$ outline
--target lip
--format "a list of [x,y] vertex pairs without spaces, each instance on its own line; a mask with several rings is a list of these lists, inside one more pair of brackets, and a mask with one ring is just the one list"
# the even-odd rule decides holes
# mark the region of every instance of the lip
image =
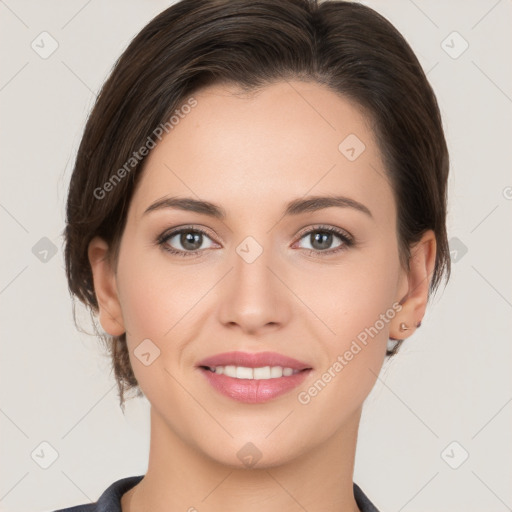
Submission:
[[[311,366],[299,360],[273,352],[252,353],[236,351],[214,355],[199,362],[197,366],[213,388],[223,395],[240,402],[254,404],[266,402],[286,393],[302,383],[312,370]],[[205,367],[228,366],[226,365],[241,366],[251,368],[270,366],[278,366],[290,368],[300,371],[290,376],[267,379],[239,379],[212,372]]]
[[223,395],[242,403],[253,404],[257,404],[269,401],[292,390],[303,382],[312,370],[306,369],[290,376],[267,379],[240,379],[229,377],[223,374],[217,374],[205,368],[200,368],[200,371],[205,377],[213,388]]
[[[208,367],[233,365],[251,368],[270,366],[278,366],[291,368],[295,370],[303,370],[312,368],[308,364],[293,358],[274,352],[266,352],[252,353],[236,351],[218,354],[207,358],[199,362],[197,365],[199,367],[203,366]],[[272,379],[276,381],[281,379]]]

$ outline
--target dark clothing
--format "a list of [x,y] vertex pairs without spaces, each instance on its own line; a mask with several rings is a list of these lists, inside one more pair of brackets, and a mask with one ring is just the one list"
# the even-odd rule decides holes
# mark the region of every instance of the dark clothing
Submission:
[[[52,512],[122,512],[121,507],[121,496],[141,481],[144,475],[139,476],[127,477],[116,481],[109,486],[95,503],[84,504],[57,510]],[[360,488],[354,482],[354,494],[356,502],[361,512],[379,512],[377,508],[373,505]]]

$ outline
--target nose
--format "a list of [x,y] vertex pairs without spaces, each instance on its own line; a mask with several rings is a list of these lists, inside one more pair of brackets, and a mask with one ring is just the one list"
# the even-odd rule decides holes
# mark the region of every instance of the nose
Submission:
[[283,327],[289,320],[291,314],[290,293],[287,289],[277,263],[270,250],[264,250],[253,262],[241,252],[233,255],[233,268],[224,281],[220,291],[218,314],[220,322],[226,327],[233,329],[237,328],[244,333],[254,335],[263,334]]

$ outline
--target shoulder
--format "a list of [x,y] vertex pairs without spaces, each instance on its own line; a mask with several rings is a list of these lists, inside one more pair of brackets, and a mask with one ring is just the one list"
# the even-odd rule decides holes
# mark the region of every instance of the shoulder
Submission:
[[[121,505],[120,501],[123,494],[125,493],[141,481],[144,475],[123,478],[116,481],[109,486],[102,494],[96,502],[78,505],[62,509],[55,510],[52,512],[121,512]],[[373,504],[357,484],[353,483],[354,494],[356,502],[361,512],[379,512],[377,508]]]
[[111,484],[101,495],[96,502],[77,505],[71,507],[55,510],[52,512],[121,512],[121,496],[141,481],[144,475],[139,475],[120,479]]
[[360,512],[379,512],[379,511],[362,490],[356,483],[353,483],[354,496]]

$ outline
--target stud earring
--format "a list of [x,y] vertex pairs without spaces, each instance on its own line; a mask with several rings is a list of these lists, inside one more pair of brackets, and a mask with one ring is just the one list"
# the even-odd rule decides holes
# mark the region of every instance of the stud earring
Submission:
[[400,330],[403,331],[409,330],[409,329],[405,323],[403,321],[400,325]]

